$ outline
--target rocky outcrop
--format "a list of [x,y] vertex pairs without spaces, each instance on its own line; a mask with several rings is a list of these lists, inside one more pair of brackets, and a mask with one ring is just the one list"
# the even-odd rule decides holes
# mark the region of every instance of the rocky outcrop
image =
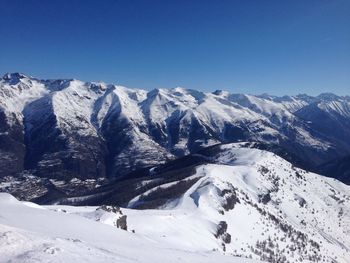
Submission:
[[127,231],[127,217],[126,215],[122,215],[121,217],[117,219],[116,224],[117,227],[123,230]]
[[111,206],[107,205],[103,205],[99,207],[95,210],[102,210],[107,212],[110,213],[116,214],[116,219],[114,223],[114,224],[116,227],[121,229],[127,231],[127,216],[123,214],[123,213],[119,206],[114,206],[116,205]]
[[217,227],[216,231],[214,235],[216,238],[221,240],[222,241],[222,245],[223,251],[226,251],[226,245],[224,244],[228,244],[231,243],[231,236],[228,232],[227,234],[227,222],[221,220],[217,226]]
[[230,184],[228,188],[221,191],[219,195],[224,198],[224,200],[222,204],[222,207],[227,211],[234,209],[235,205],[240,202],[239,198],[238,198],[235,190],[233,186]]

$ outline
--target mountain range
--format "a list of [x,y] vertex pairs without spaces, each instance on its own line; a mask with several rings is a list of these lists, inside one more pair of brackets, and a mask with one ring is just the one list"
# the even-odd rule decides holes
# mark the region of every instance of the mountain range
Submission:
[[299,167],[333,177],[349,183],[349,169],[335,171],[332,166],[350,155],[350,97],[326,93],[315,97],[306,95],[276,97],[265,94],[257,96],[245,94],[233,94],[219,90],[209,93],[181,88],[168,89],[140,90],[102,83],[83,82],[75,79],[42,80],[17,73],[4,74],[0,81],[0,177],[29,173],[41,178],[72,179],[123,178],[133,171],[163,163],[198,151],[211,145],[243,141],[258,142],[260,146],[281,155]]
[[0,261],[9,262],[156,262],[313,262],[348,263],[350,256],[350,185],[350,97],[331,94],[283,96],[236,94],[218,90],[210,93],[180,88],[168,89],[140,90],[102,83],[84,82],[73,79],[42,80],[18,73],[9,73],[0,78],[0,193],[0,214]]

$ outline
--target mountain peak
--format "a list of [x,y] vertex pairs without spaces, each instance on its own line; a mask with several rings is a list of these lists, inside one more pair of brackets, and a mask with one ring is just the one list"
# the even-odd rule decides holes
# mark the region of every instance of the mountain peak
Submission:
[[267,93],[263,93],[263,94],[257,96],[257,97],[265,99],[272,100],[276,98],[277,98],[277,96],[271,95]]
[[321,94],[317,96],[317,98],[323,100],[327,101],[338,100],[340,97],[338,95],[331,93],[321,93]]
[[15,73],[5,73],[2,78],[5,80],[18,79],[27,78],[27,76],[23,74],[18,72],[13,72]]
[[218,89],[219,90],[215,90],[215,91],[211,93],[218,96],[228,96],[230,93],[227,91],[222,90]]
[[6,81],[7,82],[9,82],[9,84],[14,85],[18,83],[22,79],[29,78],[29,77],[21,73],[16,72],[14,73],[7,73],[3,75],[2,79]]

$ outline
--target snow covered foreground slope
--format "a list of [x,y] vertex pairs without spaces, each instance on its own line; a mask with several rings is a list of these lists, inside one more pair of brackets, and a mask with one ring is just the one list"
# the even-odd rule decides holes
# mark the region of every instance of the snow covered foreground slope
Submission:
[[[328,178],[296,168],[286,161],[272,153],[255,149],[241,148],[239,144],[230,144],[221,146],[221,150],[210,157],[217,163],[198,166],[195,176],[202,176],[185,194],[181,199],[170,202],[164,207],[169,214],[168,224],[181,227],[191,225],[193,229],[186,229],[186,233],[195,233],[201,229],[210,229],[211,224],[227,225],[227,229],[217,237],[221,241],[222,249],[229,253],[275,262],[350,262],[350,187],[336,180]],[[158,228],[160,233],[170,236],[177,229]],[[147,222],[152,222],[154,213],[146,211],[149,217]],[[153,191],[159,191],[159,187],[142,194],[143,198]],[[134,198],[130,204],[132,206],[136,204],[138,198]],[[163,185],[164,191],[167,191],[168,185]],[[142,215],[143,223],[147,216]],[[130,216],[131,224],[134,217]],[[231,240],[227,239],[229,233]]]
[[169,199],[167,203],[158,209],[140,210],[133,209],[148,196],[171,191],[176,182],[151,188],[129,201],[128,208],[122,210],[126,216],[129,232],[122,231],[113,226],[117,214],[102,212],[95,207],[49,206],[41,207],[31,204],[18,202],[8,195],[2,194],[0,198],[0,261],[12,259],[17,262],[38,259],[45,262],[51,259],[59,261],[77,260],[77,255],[83,262],[116,262],[132,262],[138,260],[142,262],[235,262],[234,256],[238,256],[271,262],[350,262],[350,187],[333,179],[327,178],[295,168],[288,162],[269,152],[247,148],[242,148],[240,144],[228,144],[216,149],[210,156],[216,163],[195,166],[196,172],[185,180],[200,178],[179,198]]
[[[93,208],[69,208],[76,213],[65,213],[61,210],[52,211],[48,208],[41,207],[31,203],[21,203],[9,194],[0,193],[0,262],[91,262],[95,263],[100,262],[106,263],[111,262],[190,262],[254,262],[249,260],[220,255],[218,251],[210,251],[206,249],[199,250],[189,249],[179,243],[177,247],[162,241],[156,236],[148,236],[136,233],[127,232],[106,224],[77,215],[77,212],[102,216]],[[109,215],[107,211],[104,219],[113,218],[113,214]]]

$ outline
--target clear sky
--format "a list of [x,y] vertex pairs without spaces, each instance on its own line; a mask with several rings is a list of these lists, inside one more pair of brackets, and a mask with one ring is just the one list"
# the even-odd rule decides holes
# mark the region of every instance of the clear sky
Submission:
[[75,78],[88,81],[100,81],[144,89],[182,87],[210,91],[218,89],[255,94],[268,93],[275,95],[305,93],[313,95],[323,92],[331,92],[350,95],[350,0],[222,0],[216,1],[196,0],[161,0],[157,1],[111,0],[80,1],[76,0],[0,0],[0,73],[11,72],[20,72],[40,78]]

